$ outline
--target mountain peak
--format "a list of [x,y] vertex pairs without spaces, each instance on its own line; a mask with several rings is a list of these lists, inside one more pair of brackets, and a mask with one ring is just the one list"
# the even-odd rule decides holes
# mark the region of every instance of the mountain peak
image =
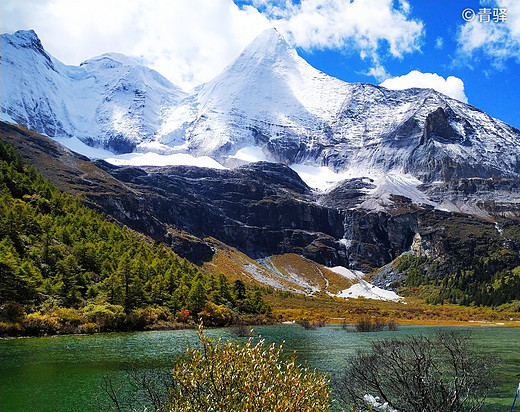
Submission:
[[33,29],[28,29],[30,30],[19,30],[15,32],[12,36],[16,37],[17,39],[31,41],[40,41],[39,37]]
[[21,30],[17,31],[13,34],[8,34],[6,33],[1,35],[2,43],[7,43],[12,47],[11,51],[7,51],[10,48],[2,47],[2,59],[7,58],[9,61],[11,52],[17,53],[16,50],[22,49],[36,52],[36,55],[41,55],[44,59],[49,67],[54,70],[54,65],[50,56],[45,50],[38,36],[34,30],[30,29],[31,30]]
[[7,34],[3,34],[2,37],[10,43],[15,46],[26,48],[32,48],[37,50],[42,53],[45,53],[41,42],[38,36],[34,30],[30,29],[31,30],[19,30],[11,35]]
[[241,55],[242,56],[259,59],[284,57],[289,52],[295,52],[293,48],[289,45],[281,34],[274,28],[270,28],[265,30],[256,37],[244,50]]
[[119,53],[111,52],[109,53],[105,53],[99,56],[94,57],[87,60],[81,63],[80,66],[93,66],[98,68],[102,67],[107,68],[118,66],[126,66],[131,67],[142,66],[138,59]]
[[280,42],[287,43],[283,36],[281,34],[276,28],[272,27],[271,27],[267,29],[266,29],[259,34],[253,41],[253,42],[258,41],[262,41],[266,43],[275,43]]

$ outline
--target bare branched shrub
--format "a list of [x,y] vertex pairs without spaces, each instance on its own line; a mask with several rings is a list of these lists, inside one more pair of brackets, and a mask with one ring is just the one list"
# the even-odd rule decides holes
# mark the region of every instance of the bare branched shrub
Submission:
[[318,327],[317,326],[315,323],[311,322],[307,319],[299,319],[297,323],[307,330],[314,330]]
[[397,331],[399,328],[399,324],[397,322],[393,321],[389,321],[387,325],[389,331]]
[[175,386],[171,369],[169,370],[143,370],[134,367],[126,371],[123,378],[117,379],[114,377],[104,376],[100,385],[101,392],[97,396],[92,403],[95,408],[101,411],[114,411],[119,412],[142,411],[169,412],[171,403],[170,392]]
[[419,412],[474,412],[480,410],[489,392],[493,387],[493,380],[491,366],[496,360],[481,355],[472,350],[468,336],[459,335],[454,333],[441,333],[433,337],[413,336],[402,339],[395,339],[373,342],[370,351],[360,351],[349,360],[347,369],[339,380],[335,382],[335,393],[347,405],[365,410],[367,406],[367,399],[378,399],[379,403],[400,411]]
[[363,319],[359,321],[354,325],[357,332],[373,332],[382,331],[386,325],[386,324],[382,323],[378,321],[373,322],[369,319]]
[[324,320],[320,319],[314,322],[312,322],[305,318],[298,320],[297,323],[307,330],[313,330],[326,326],[326,322]]
[[342,328],[352,332],[378,332],[386,329],[390,331],[397,331],[399,325],[394,321],[390,321],[386,323],[377,319],[373,320],[370,318],[363,318],[353,325],[353,328],[344,322]]
[[239,321],[232,328],[233,333],[238,337],[251,337],[255,335],[255,333],[252,327],[251,326]]

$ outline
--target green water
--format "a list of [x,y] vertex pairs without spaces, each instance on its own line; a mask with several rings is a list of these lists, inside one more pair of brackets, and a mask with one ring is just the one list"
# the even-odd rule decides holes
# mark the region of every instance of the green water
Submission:
[[[99,385],[103,375],[122,377],[126,368],[133,367],[148,369],[168,369],[176,355],[183,354],[188,343],[196,347],[197,339],[195,330],[182,330],[98,335],[0,340],[0,412],[33,411],[86,411],[97,410],[91,406],[93,394],[99,393]],[[302,362],[307,361],[310,366],[329,373],[339,372],[345,365],[345,359],[357,349],[366,347],[372,340],[414,334],[432,334],[448,327],[406,326],[395,332],[361,333],[348,333],[340,327],[331,326],[308,331],[296,325],[277,325],[254,328],[268,343],[285,341],[284,348],[288,354],[296,351],[297,359]],[[482,352],[496,355],[503,360],[500,378],[500,386],[488,400],[484,412],[509,411],[519,381],[515,374],[520,372],[520,330],[511,328],[459,327],[457,331],[470,332],[472,339]],[[236,339],[230,329],[207,330],[208,335]]]

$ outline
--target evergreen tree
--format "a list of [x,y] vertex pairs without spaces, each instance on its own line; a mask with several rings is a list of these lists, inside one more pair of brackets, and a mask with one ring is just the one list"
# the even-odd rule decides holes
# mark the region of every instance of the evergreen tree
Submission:
[[228,280],[227,279],[223,273],[219,273],[218,278],[218,287],[219,293],[222,303],[232,303],[233,299],[229,286]]
[[17,268],[19,265],[19,257],[14,247],[10,238],[6,238],[0,242],[0,304],[10,300],[16,301],[19,300],[19,295],[20,283],[17,274]]
[[197,280],[193,285],[188,295],[187,302],[187,306],[189,311],[193,314],[197,314],[202,311],[207,301],[206,292],[202,280]]
[[246,295],[246,288],[243,282],[239,279],[236,279],[234,283],[234,290],[235,298],[239,301],[245,299]]
[[58,261],[56,265],[57,277],[60,287],[60,294],[62,297],[64,306],[71,307],[77,306],[81,297],[80,290],[80,286],[78,285],[77,276],[78,268],[76,260],[73,255],[68,255],[65,259]]
[[[83,206],[78,199],[60,192],[31,166],[24,164],[19,154],[0,141],[0,303],[12,301],[24,304],[26,312],[39,310],[52,317],[53,310],[63,307],[86,311],[84,316],[96,322],[100,319],[99,330],[112,329],[130,324],[143,326],[142,319],[132,323],[127,322],[145,311],[135,311],[148,305],[163,306],[157,310],[163,317],[173,315],[188,308],[195,319],[209,300],[218,305],[226,304],[228,311],[235,303],[235,297],[242,303],[248,292],[243,282],[238,279],[231,288],[224,274],[206,275],[185,259],[180,260],[171,250],[158,242],[150,243],[126,227],[109,222],[96,212]],[[251,313],[262,311],[257,294],[252,294],[249,305]],[[156,308],[149,308],[145,313],[150,313]],[[105,314],[99,316],[91,313]]]

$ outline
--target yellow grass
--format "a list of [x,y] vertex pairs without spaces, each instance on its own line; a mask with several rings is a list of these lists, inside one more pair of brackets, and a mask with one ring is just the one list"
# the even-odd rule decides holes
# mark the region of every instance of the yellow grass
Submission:
[[301,319],[307,319],[311,321],[324,321],[328,323],[354,323],[367,317],[385,322],[392,320],[402,324],[461,325],[480,325],[515,326],[520,327],[520,313],[510,312],[502,312],[488,308],[478,308],[453,305],[429,305],[417,300],[407,299],[406,303],[382,301],[361,298],[357,299],[347,299],[335,298],[321,294],[315,297],[302,296],[280,292],[275,292],[266,296],[266,300],[272,305],[274,317],[284,321],[291,321]]
[[[202,266],[203,272],[216,274],[222,272],[232,281],[240,279],[249,285],[264,286],[270,293],[265,294],[265,300],[273,307],[273,316],[277,319],[288,321],[304,319],[329,323],[354,323],[367,317],[385,322],[392,320],[402,324],[451,325],[500,325],[520,327],[520,313],[511,311],[507,306],[499,310],[451,305],[429,305],[407,290],[406,303],[381,301],[361,298],[348,300],[329,296],[325,291],[319,292],[312,296],[308,296],[302,293],[293,293],[269,288],[263,283],[256,280],[246,268],[253,267],[266,278],[273,278],[287,288],[304,292],[298,284],[279,277],[236,249],[212,238],[208,238],[204,240],[211,244],[217,251],[211,261]],[[316,263],[296,254],[270,256],[271,264],[288,279],[295,276],[304,278],[310,284],[324,289],[328,280],[327,293],[335,294],[351,286],[353,282]]]
[[[341,276],[316,263],[297,254],[292,254],[275,255],[268,258],[272,266],[270,270],[236,249],[212,238],[207,238],[204,240],[215,248],[216,252],[211,261],[203,263],[202,270],[209,274],[223,273],[232,281],[239,279],[250,285],[266,286],[255,278],[251,272],[254,271],[264,279],[270,279],[276,282],[286,289],[294,291],[306,292],[298,281],[302,279],[312,286],[336,294],[352,285],[352,281]],[[273,273],[278,271],[283,277]]]

